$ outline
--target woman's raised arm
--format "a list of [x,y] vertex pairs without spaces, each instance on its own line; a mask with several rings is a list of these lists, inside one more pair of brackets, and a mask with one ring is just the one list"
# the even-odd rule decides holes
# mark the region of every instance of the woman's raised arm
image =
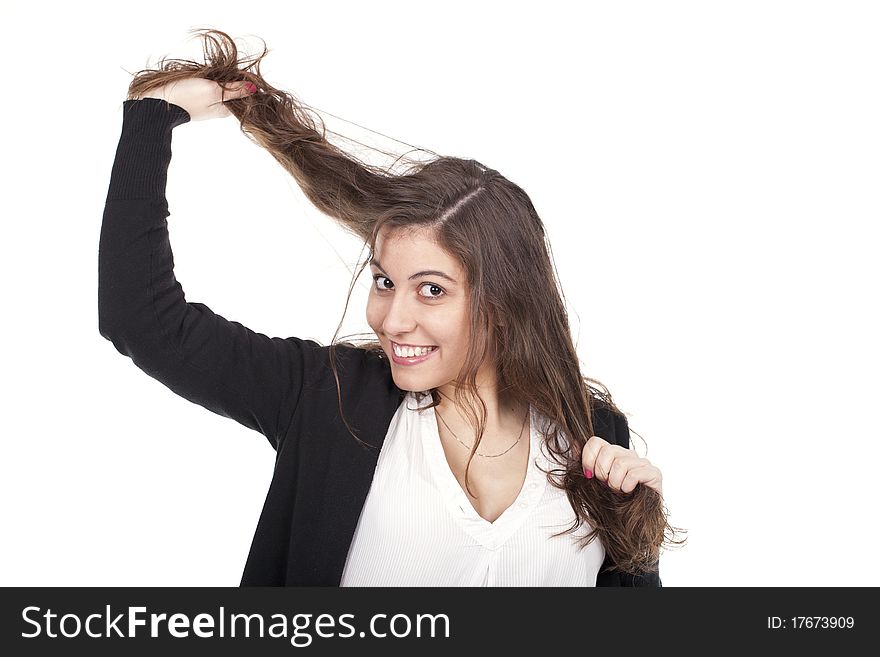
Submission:
[[[186,302],[181,284],[176,280],[167,222],[169,211],[165,194],[173,128],[192,119],[186,108],[158,96],[126,100],[123,104],[123,126],[110,179],[100,234],[98,304],[100,334],[112,342],[119,352],[131,358],[138,367],[182,397],[265,435],[278,450],[299,400],[305,377],[326,359],[326,348],[314,341],[295,338],[271,338],[216,314],[204,304]],[[214,116],[225,116],[214,106]]]

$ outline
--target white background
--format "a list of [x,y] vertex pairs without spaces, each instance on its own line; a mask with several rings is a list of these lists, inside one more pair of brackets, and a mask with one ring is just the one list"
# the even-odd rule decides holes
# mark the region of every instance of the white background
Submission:
[[[603,381],[630,419],[636,450],[662,469],[670,522],[689,531],[687,546],[662,554],[661,573],[665,586],[880,585],[878,569],[862,566],[876,551],[878,346],[876,224],[880,215],[879,9],[872,2],[319,2],[154,2],[146,3],[4,3],[3,170],[4,285],[0,582],[4,585],[238,585],[275,463],[267,438],[181,398],[140,371],[97,332],[97,257],[101,218],[130,75],[168,58],[200,58],[202,45],[188,31],[200,27],[225,30],[252,54],[268,44],[261,71],[270,83],[325,111],[398,140],[491,165],[528,191],[549,232],[585,374]],[[167,193],[177,276],[188,298],[268,335],[304,337],[329,343],[340,317],[359,243],[314,209],[269,154],[247,140],[232,117],[175,127]],[[341,335],[370,329],[364,320],[369,269],[360,278]],[[361,140],[376,135],[324,114],[329,127]]]

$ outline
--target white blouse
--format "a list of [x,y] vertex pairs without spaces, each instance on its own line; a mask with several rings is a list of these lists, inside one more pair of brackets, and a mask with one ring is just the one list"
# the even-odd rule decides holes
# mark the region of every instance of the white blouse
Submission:
[[[378,459],[372,483],[350,547],[340,586],[526,586],[573,587],[594,586],[606,552],[598,536],[580,551],[575,542],[593,528],[583,523],[576,532],[550,537],[554,533],[569,527],[576,516],[565,493],[547,482],[547,475],[536,468],[550,469],[549,453],[543,449],[539,431],[546,421],[531,407],[529,466],[525,480],[516,500],[493,523],[483,518],[475,510],[449,466],[444,453],[433,408],[420,408],[412,391],[405,398],[392,419]],[[432,403],[430,395],[422,400],[422,406]]]

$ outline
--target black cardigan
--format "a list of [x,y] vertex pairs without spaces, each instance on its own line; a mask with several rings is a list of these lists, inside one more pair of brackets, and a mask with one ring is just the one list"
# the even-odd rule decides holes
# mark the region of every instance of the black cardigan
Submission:
[[[125,100],[122,130],[110,179],[99,243],[99,331],[140,369],[186,399],[264,435],[277,452],[274,473],[241,580],[241,585],[310,586],[338,586],[354,532],[371,483],[379,452],[391,420],[406,393],[394,385],[387,359],[344,344],[335,349],[346,419],[362,440],[376,448],[368,449],[353,439],[339,414],[336,382],[329,365],[329,346],[293,337],[273,339],[219,315],[202,303],[187,302],[175,274],[167,223],[169,212],[165,194],[173,128],[191,120],[185,109],[161,99]],[[595,434],[629,448],[629,432],[625,415],[595,412]],[[658,572],[634,577],[612,569],[598,574],[597,586],[662,586]],[[611,565],[607,557],[602,570]]]

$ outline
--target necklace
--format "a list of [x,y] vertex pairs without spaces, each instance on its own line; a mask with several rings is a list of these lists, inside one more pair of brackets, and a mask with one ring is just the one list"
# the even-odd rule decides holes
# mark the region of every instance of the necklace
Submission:
[[[503,452],[493,455],[488,455],[477,452],[475,453],[479,456],[492,458],[502,456],[511,450],[521,439],[526,422],[529,417],[529,413],[527,413],[521,427],[519,436],[515,442]],[[449,431],[458,442],[470,450],[473,447],[467,445],[459,439],[435,408],[435,412]]]

